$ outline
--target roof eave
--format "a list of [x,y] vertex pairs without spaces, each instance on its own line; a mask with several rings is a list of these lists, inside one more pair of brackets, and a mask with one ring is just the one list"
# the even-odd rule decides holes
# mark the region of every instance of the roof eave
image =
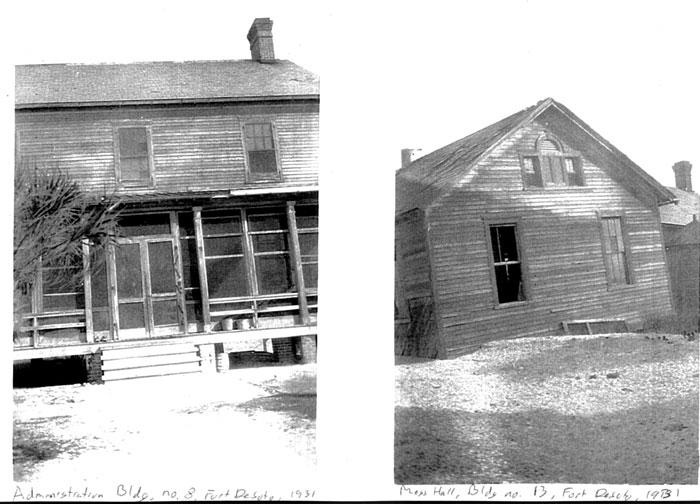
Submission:
[[231,97],[199,98],[169,99],[141,100],[90,101],[88,102],[55,102],[33,103],[25,103],[15,104],[15,110],[35,109],[52,108],[50,109],[63,108],[79,108],[96,107],[129,106],[168,105],[209,104],[236,103],[242,102],[247,103],[259,101],[290,101],[319,100],[321,95],[317,94],[287,95],[251,96]]
[[652,191],[656,193],[658,206],[673,203],[677,201],[676,196],[669,190],[618,149],[589,126],[565,106],[550,98],[547,101],[549,106],[553,106],[557,109],[582,130],[584,131],[612,154],[618,158],[648,185]]

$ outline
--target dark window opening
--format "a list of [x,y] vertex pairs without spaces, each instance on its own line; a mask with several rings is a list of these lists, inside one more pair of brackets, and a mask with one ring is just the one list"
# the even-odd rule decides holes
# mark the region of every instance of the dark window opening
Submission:
[[490,235],[497,292],[499,304],[522,301],[526,299],[523,285],[521,263],[518,250],[516,226],[512,224],[490,226]]
[[525,187],[567,187],[584,185],[583,171],[581,158],[577,155],[565,154],[557,142],[552,139],[545,138],[538,141],[537,152],[521,156],[521,168]]

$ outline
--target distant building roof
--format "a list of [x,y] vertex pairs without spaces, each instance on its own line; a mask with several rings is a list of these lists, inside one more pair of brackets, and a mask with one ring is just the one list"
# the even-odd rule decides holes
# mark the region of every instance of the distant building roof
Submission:
[[677,204],[665,205],[660,208],[661,224],[668,224],[682,226],[686,225],[693,221],[693,215],[700,215],[700,195],[694,192],[690,192],[673,187],[667,187],[675,195],[678,202]]
[[111,104],[169,102],[241,101],[262,99],[313,98],[319,96],[319,80],[316,75],[287,60],[275,60],[269,64],[250,60],[220,61],[148,62],[124,64],[53,64],[16,66],[15,100],[16,108],[24,108],[107,105]]

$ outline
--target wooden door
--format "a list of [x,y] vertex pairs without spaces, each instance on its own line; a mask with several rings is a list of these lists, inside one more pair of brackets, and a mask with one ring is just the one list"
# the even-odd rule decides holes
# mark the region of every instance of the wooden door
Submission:
[[115,260],[116,272],[118,332],[120,340],[155,337],[180,333],[182,326],[181,307],[179,307],[178,287],[176,282],[174,244],[172,238],[130,238],[121,240],[116,248]]

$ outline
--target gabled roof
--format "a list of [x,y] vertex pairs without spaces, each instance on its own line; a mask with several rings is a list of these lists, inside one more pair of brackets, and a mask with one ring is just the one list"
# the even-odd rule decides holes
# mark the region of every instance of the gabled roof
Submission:
[[675,196],[677,200],[677,204],[673,205],[666,205],[660,208],[661,224],[669,224],[673,225],[684,226],[693,221],[693,215],[700,215],[700,195],[694,192],[689,192],[673,187],[667,187]]
[[658,182],[564,106],[550,97],[536,104],[416,160],[396,172],[396,185],[397,193],[396,212],[400,213],[415,208],[424,208],[459,182],[471,171],[482,158],[486,156],[504,139],[548,110],[554,108],[598,143],[616,159],[622,167],[654,193],[659,204],[669,203],[675,201],[674,194]]
[[271,63],[262,63],[251,60],[230,60],[224,61],[150,62],[123,64],[61,64],[16,66],[15,99],[16,108],[88,106],[118,104],[185,103],[271,99],[317,98],[319,94],[319,80],[316,75],[289,61],[277,60]]

